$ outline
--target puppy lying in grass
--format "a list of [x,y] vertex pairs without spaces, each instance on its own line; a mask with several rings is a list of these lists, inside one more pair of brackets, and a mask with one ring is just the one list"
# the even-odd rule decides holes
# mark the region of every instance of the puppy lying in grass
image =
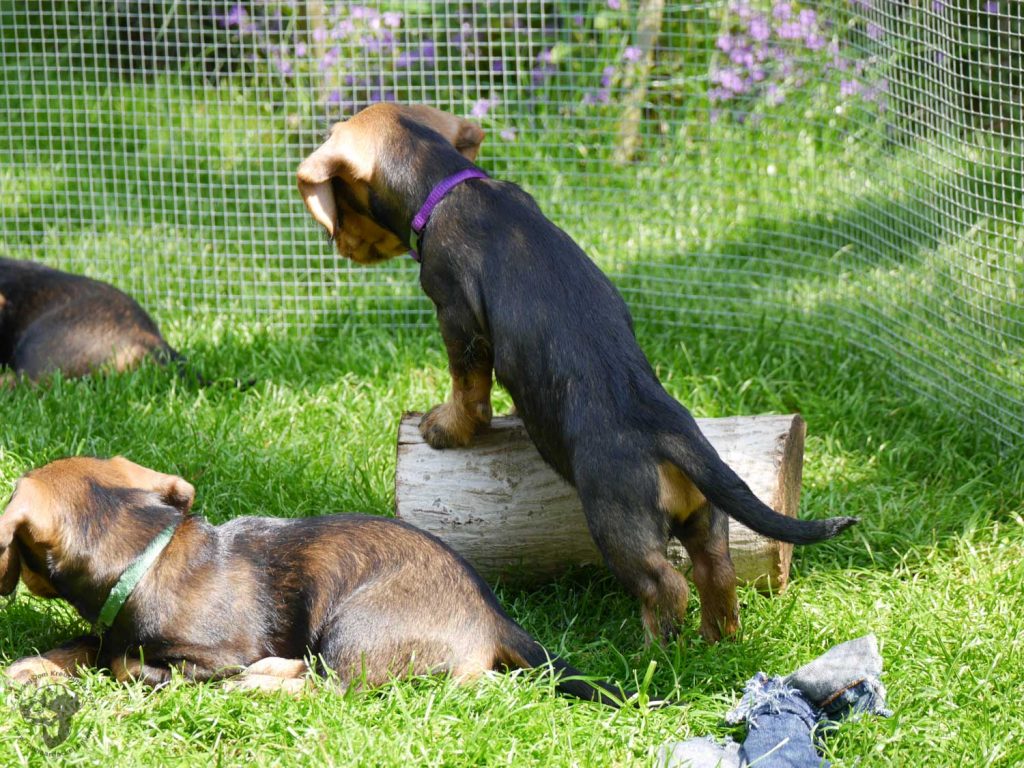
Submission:
[[37,263],[0,258],[0,365],[13,370],[0,376],[0,383],[14,384],[19,375],[35,381],[60,371],[66,377],[80,377],[101,369],[126,370],[148,356],[161,363],[183,362],[183,358],[165,341],[155,323],[136,301],[111,285],[82,276],[66,273]]
[[195,489],[182,478],[163,474],[120,458],[70,458],[57,461],[23,475],[0,519],[0,594],[11,594],[21,579],[35,596],[66,599],[94,628],[94,633],[36,657],[16,661],[5,673],[18,681],[74,673],[83,666],[109,668],[118,680],[140,679],[153,686],[170,680],[174,669],[193,681],[215,680],[245,672],[238,687],[296,689],[307,671],[303,658],[311,656],[336,673],[344,685],[376,685],[403,674],[445,673],[466,680],[491,670],[548,666],[558,675],[557,689],[574,696],[615,706],[626,697],[616,686],[573,679],[581,674],[546,650],[504,612],[491,590],[463,559],[434,537],[399,521],[371,516],[335,515],[303,519],[241,517],[216,527],[189,513]]
[[636,341],[628,308],[609,280],[564,232],[544,217],[532,198],[513,184],[490,179],[472,164],[484,133],[472,124],[430,108],[377,104],[334,126],[329,138],[298,167],[298,185],[308,210],[336,243],[339,253],[361,263],[375,263],[412,250],[421,263],[420,284],[435,305],[453,382],[450,399],[427,413],[419,428],[433,448],[464,446],[490,421],[492,373],[506,387],[540,455],[578,490],[591,532],[609,568],[642,605],[643,622],[650,636],[672,639],[684,618],[688,597],[686,580],[665,557],[668,535],[676,536],[688,551],[701,601],[701,634],[711,643],[738,630],[736,579],[728,548],[727,514],[765,536],[798,544],[830,538],[857,521],[853,518],[803,521],[780,515],[761,502],[715,452],[685,408],[666,393]]

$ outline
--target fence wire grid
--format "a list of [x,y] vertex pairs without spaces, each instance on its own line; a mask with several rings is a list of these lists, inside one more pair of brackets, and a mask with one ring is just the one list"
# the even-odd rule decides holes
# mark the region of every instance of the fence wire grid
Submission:
[[521,184],[614,278],[638,318],[698,332],[769,332],[787,344],[850,344],[876,354],[880,370],[976,419],[1009,445],[1024,437],[1024,246],[1023,4],[1009,0],[740,0],[676,3],[659,0],[512,0],[488,2],[335,2],[331,0],[29,1],[0,3],[0,255],[38,260],[112,281],[160,316],[185,312],[254,320],[269,327],[327,334],[341,322],[413,326],[433,324],[433,311],[417,286],[415,263],[400,259],[372,269],[354,266],[337,257],[306,213],[295,190],[294,169],[334,122],[375,101],[423,102],[478,120],[488,133],[478,161],[492,175]]

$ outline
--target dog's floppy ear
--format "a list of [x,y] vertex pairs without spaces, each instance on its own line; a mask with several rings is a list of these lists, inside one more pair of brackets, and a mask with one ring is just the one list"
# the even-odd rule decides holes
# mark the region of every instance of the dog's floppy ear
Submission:
[[475,161],[480,147],[486,135],[484,131],[476,124],[458,117],[459,125],[454,144],[455,148],[464,156],[471,161]]
[[332,179],[339,179],[350,186],[358,182],[368,182],[373,172],[375,148],[365,139],[360,141],[344,123],[338,123],[333,127],[330,137],[316,150],[300,164],[297,172],[298,186],[306,206],[314,219],[324,227],[333,239],[338,235],[338,208],[332,185]]
[[124,457],[118,456],[111,459],[125,475],[128,484],[133,487],[151,491],[159,495],[164,502],[176,508],[183,513],[187,513],[191,508],[195,495],[195,488],[183,478],[158,472],[134,463]]
[[14,539],[19,527],[25,522],[27,514],[26,505],[15,499],[9,504],[0,517],[0,595],[8,595],[12,593],[18,584],[21,567],[20,555]]
[[465,119],[425,105],[411,105],[400,108],[404,113],[413,119],[438,133],[450,143],[458,152],[471,161],[475,161],[480,147],[486,134],[477,124]]

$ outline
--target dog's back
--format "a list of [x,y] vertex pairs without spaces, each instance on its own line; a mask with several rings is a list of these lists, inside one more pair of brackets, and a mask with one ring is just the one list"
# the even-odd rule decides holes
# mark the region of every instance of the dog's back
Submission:
[[134,299],[111,285],[86,277],[63,272],[37,263],[0,258],[0,363],[35,380],[60,370],[66,376],[81,376],[106,366],[122,371],[150,354],[162,362],[176,359],[177,355],[162,337],[155,323]]

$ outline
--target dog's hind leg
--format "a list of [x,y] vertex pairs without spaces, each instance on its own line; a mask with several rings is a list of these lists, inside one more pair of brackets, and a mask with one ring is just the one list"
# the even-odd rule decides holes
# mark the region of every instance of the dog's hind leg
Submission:
[[701,634],[707,642],[714,643],[723,637],[734,634],[739,629],[739,612],[736,591],[736,574],[729,552],[728,519],[725,513],[710,504],[706,504],[681,523],[673,523],[673,533],[683,544],[692,562],[694,580],[701,599]]
[[[641,601],[643,622],[648,634],[648,643],[652,637],[670,642],[677,634],[685,616],[689,595],[686,579],[666,557],[668,534],[667,520],[657,507],[652,493],[650,499],[644,499],[642,494],[623,493],[594,495],[586,490],[586,484],[580,484],[580,494],[589,529],[608,567],[626,589]],[[622,491],[631,485],[626,479],[620,479],[617,484]]]

